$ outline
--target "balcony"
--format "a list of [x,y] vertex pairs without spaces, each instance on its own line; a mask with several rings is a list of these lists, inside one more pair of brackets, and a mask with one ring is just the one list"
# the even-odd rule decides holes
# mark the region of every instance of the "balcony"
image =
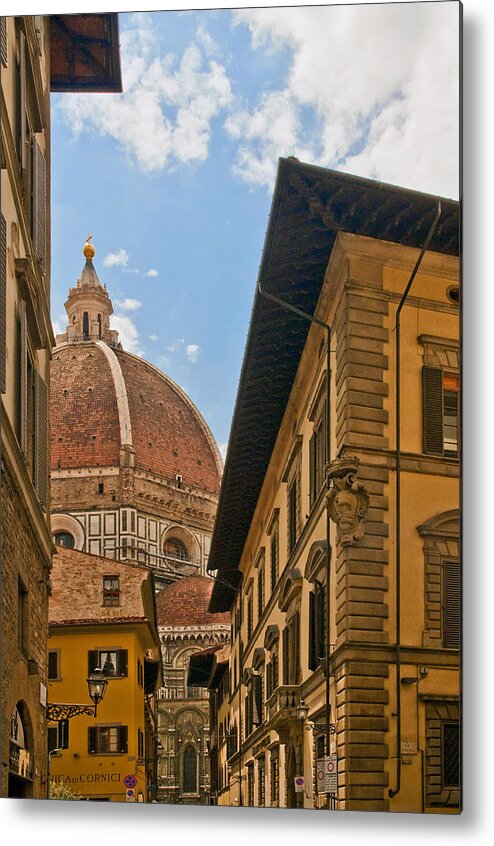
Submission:
[[266,714],[270,727],[277,731],[282,740],[282,734],[287,732],[294,724],[300,724],[300,719],[298,711],[300,707],[302,699],[299,685],[292,685],[288,686],[278,686],[266,703]]

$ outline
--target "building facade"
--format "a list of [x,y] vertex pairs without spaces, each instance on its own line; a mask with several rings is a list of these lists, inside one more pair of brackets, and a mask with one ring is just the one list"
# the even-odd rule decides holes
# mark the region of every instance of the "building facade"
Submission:
[[80,714],[47,725],[50,756],[50,786],[61,785],[82,798],[101,801],[151,801],[156,798],[157,731],[156,691],[162,684],[160,648],[157,627],[154,580],[148,569],[141,565],[111,561],[71,549],[58,548],[53,560],[52,577],[53,589],[50,597],[48,655],[48,717],[65,717],[64,705],[90,703],[86,679],[97,667],[103,671],[108,681],[107,689],[95,715]]
[[459,319],[458,203],[286,160],[280,163],[239,388],[209,564],[217,573],[209,611],[230,611],[233,629],[229,667],[228,779],[217,798],[223,804],[351,810],[459,813],[460,805],[460,706]]
[[[48,420],[49,366],[53,337],[50,314],[50,90],[67,90],[121,90],[116,15],[83,15],[78,20],[69,16],[28,16],[0,17],[1,133],[0,294],[1,476],[1,608],[2,612],[0,694],[2,748],[1,753],[0,796],[44,797],[47,789],[46,726],[46,651],[48,584],[52,547],[49,525],[50,488],[48,474],[49,431]],[[86,64],[95,33],[107,36],[104,49],[100,47],[100,73]],[[81,54],[79,39],[81,24],[85,35],[85,54]]]
[[209,750],[210,744],[208,674],[204,672],[201,684],[190,684],[188,678],[191,657],[200,650],[212,654],[230,640],[230,614],[209,614],[207,610],[213,585],[212,580],[204,576],[188,576],[161,590],[157,596],[158,627],[163,661],[163,686],[158,692],[158,732],[159,742],[158,787],[158,801],[168,804],[210,804],[211,796]]

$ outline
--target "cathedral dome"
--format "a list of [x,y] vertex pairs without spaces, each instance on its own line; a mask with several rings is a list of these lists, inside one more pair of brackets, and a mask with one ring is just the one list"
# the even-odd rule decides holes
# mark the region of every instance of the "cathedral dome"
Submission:
[[119,466],[126,450],[134,468],[188,487],[197,487],[214,494],[218,493],[222,463],[216,443],[204,419],[194,404],[176,383],[148,362],[101,339],[59,344],[54,350],[51,368],[51,426],[52,438],[51,459],[53,471]]
[[192,575],[185,577],[166,587],[157,594],[156,600],[158,625],[165,626],[181,626],[226,625],[230,625],[230,612],[211,614],[207,612],[213,585],[213,580],[209,577]]

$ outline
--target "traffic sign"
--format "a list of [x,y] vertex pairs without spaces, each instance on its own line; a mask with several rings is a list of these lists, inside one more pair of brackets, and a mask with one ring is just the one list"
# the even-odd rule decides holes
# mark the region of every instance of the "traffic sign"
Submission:
[[126,802],[135,802],[136,800],[135,793],[135,789],[133,788],[127,788],[126,793]]
[[124,783],[127,788],[135,788],[135,787],[137,783],[137,777],[133,774],[128,774],[124,779]]
[[294,779],[295,788],[295,792],[302,792],[304,791],[305,781],[304,776],[296,776]]
[[337,793],[337,758],[336,754],[333,754],[317,760],[316,771],[316,775],[317,793]]

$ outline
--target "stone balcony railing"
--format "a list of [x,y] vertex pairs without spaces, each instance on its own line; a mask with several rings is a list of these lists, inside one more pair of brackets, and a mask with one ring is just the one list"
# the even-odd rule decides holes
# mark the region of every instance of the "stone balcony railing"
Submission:
[[300,721],[299,710],[302,698],[299,685],[285,685],[277,687],[266,703],[266,715],[271,727],[278,732],[289,729],[290,725]]

